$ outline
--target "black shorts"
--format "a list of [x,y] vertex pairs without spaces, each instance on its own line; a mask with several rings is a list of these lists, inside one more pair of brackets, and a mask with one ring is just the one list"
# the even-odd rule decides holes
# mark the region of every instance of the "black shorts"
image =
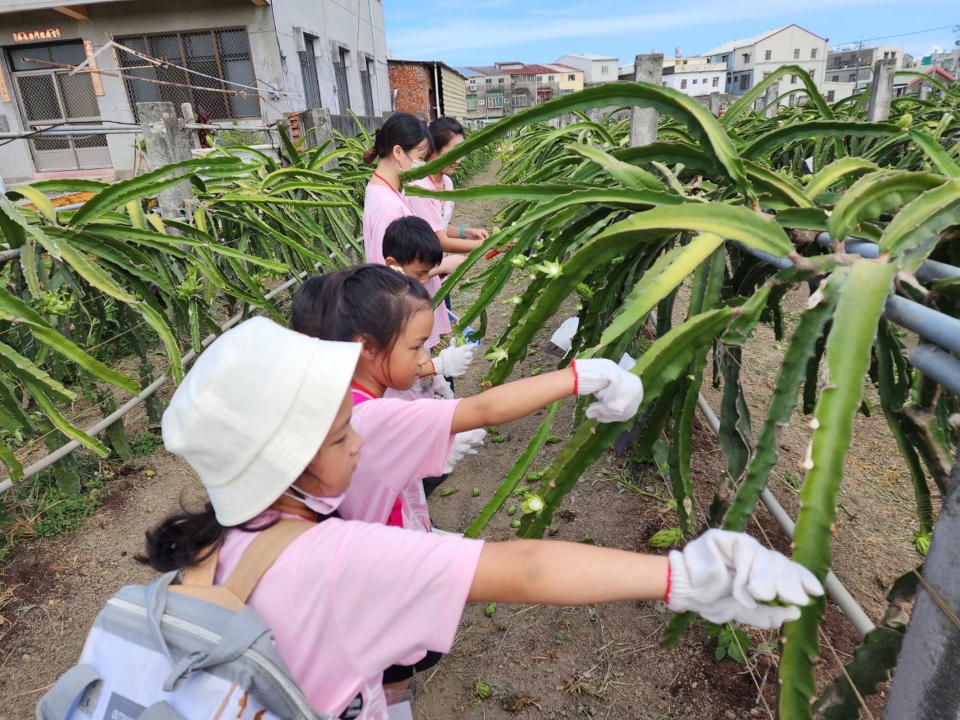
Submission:
[[435,666],[442,657],[442,654],[434,651],[428,651],[425,657],[417,663],[413,665],[394,665],[390,667],[384,672],[383,679],[383,683],[393,683],[398,682],[412,678],[415,672],[422,672]]
[[440,476],[423,478],[423,483],[425,496],[428,497],[432,494],[437,487],[448,478],[448,474],[444,474]]

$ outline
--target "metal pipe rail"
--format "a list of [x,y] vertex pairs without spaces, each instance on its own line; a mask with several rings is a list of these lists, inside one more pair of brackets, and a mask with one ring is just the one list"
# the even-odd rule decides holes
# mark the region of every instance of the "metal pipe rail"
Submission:
[[[861,638],[876,627],[864,610],[831,570],[828,574],[824,583],[824,588],[840,609],[850,619]],[[765,487],[760,496],[760,500],[792,541],[796,524],[770,490]],[[701,392],[698,397],[698,407],[714,434],[719,436],[720,421]]]
[[[953,352],[960,353],[960,320],[901,296],[893,295],[886,301],[884,317],[899,326],[914,332],[920,337]],[[951,374],[960,371],[960,361],[954,366],[938,356],[937,360],[931,360],[929,352],[912,353],[907,360],[950,392],[960,395],[954,388],[960,389],[960,374]],[[926,281],[960,276],[960,267],[950,265],[936,261],[926,261],[917,272],[917,277]],[[868,258],[879,257],[879,246],[874,243],[856,238],[848,238],[844,244],[846,250]],[[748,248],[738,243],[739,247],[749,254],[780,269],[794,267],[791,260]],[[817,243],[830,246],[833,242],[828,233],[822,232],[817,235]],[[916,363],[918,359],[924,362],[923,369]]]
[[[171,378],[165,373],[151,383],[138,394],[105,418],[85,429],[87,435],[96,436],[142,403],[152,395]],[[70,441],[26,468],[19,483],[40,472],[80,447],[80,442]],[[290,279],[267,294],[265,299],[271,299],[287,289],[306,276],[306,271]],[[225,331],[237,324],[243,317],[243,313],[238,313],[223,324],[220,330]],[[0,495],[14,486],[14,481],[9,477],[0,482]],[[191,350],[180,359],[184,367],[196,359],[197,353]],[[213,342],[218,336],[210,333],[201,343],[204,348]],[[320,267],[319,263],[314,267]]]

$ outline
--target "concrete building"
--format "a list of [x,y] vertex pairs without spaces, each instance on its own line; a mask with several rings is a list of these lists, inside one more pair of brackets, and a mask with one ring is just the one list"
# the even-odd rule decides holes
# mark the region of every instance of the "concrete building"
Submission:
[[937,67],[954,74],[960,69],[960,43],[951,50],[946,51],[934,52],[916,59],[912,66],[907,64],[905,67],[923,72],[930,68]]
[[[390,108],[382,2],[360,3],[358,9],[333,0],[171,0],[160,3],[144,0],[6,0],[0,4],[0,126],[18,132],[56,124],[106,125],[137,122],[135,103],[145,100],[192,104],[195,111],[213,120],[260,125],[273,122],[292,112],[322,107],[337,115],[352,110],[360,115],[379,116]],[[118,135],[37,136],[0,146],[0,172],[7,182],[71,175],[127,176],[134,171],[138,151],[134,134]],[[70,68],[93,57],[95,72],[69,73]],[[137,54],[111,47],[97,53],[112,40]]]
[[719,62],[711,62],[705,57],[676,57],[672,58],[664,58],[661,85],[670,87],[693,97],[725,92],[725,86],[727,67],[725,63]]
[[[940,96],[942,91],[924,78],[913,77],[901,88],[895,90],[895,94],[899,96],[909,96],[927,99]],[[949,86],[955,82],[955,75],[939,66],[932,66],[924,70],[919,68],[927,76]]]
[[416,61],[388,59],[388,68],[391,92],[392,110],[409,112],[429,121],[441,116],[455,117],[462,122],[466,119],[466,90],[467,78],[458,71],[439,61]]
[[578,68],[559,63],[540,65],[515,62],[500,62],[490,66],[466,67],[457,69],[466,77],[467,90],[466,100],[468,127],[477,128],[517,111],[583,89],[585,83],[584,72]]
[[618,80],[619,59],[614,57],[592,54],[566,54],[559,58],[556,63],[580,69],[584,74],[584,86],[589,86]]
[[857,45],[848,45],[831,50],[828,54],[826,73],[826,81],[834,83],[855,83],[856,90],[862,90],[871,84],[873,77],[873,68],[876,62],[881,59],[895,59],[895,70],[904,69],[907,56],[902,46],[888,46],[864,47]]
[[[741,95],[782,65],[798,65],[809,73],[815,83],[823,83],[827,59],[828,40],[794,24],[779,28],[772,29],[748,38],[736,39],[703,53],[711,63],[724,63],[727,67],[726,91],[734,95]],[[781,79],[780,84],[781,92],[803,87],[796,75]]]

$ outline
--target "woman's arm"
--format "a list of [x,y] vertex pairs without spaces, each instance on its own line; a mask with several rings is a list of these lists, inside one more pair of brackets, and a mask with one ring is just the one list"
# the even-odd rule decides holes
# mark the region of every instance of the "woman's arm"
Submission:
[[448,233],[451,228],[448,227],[447,231],[441,230],[436,231],[439,241],[444,252],[451,253],[469,253],[481,245],[483,241],[478,239],[463,239],[459,238],[457,228],[452,235]]
[[445,256],[439,265],[433,268],[430,273],[430,277],[452,274],[466,259],[466,255],[456,254],[451,254]]
[[521,540],[508,542],[488,542],[484,546],[468,597],[469,602],[499,601],[561,605],[585,605],[602,602],[663,599],[667,592],[669,562],[666,556],[644,555],[622,550],[604,548],[577,543],[554,541]]
[[487,390],[477,395],[461,399],[454,414],[451,430],[451,434],[498,424],[510,422],[526,416],[556,400],[569,396],[575,392],[575,374],[572,368],[565,369],[515,381]]

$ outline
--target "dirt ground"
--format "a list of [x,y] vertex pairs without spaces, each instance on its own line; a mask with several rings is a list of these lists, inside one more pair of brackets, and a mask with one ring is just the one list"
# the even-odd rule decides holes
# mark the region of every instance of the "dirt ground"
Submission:
[[[502,720],[508,718],[635,718],[639,720],[717,720],[755,717],[772,718],[776,678],[775,633],[752,632],[749,664],[714,659],[716,644],[696,625],[677,650],[660,650],[658,643],[669,615],[662,603],[621,603],[587,608],[499,605],[490,618],[481,606],[467,608],[452,652],[434,669],[418,677],[417,717],[423,720]],[[148,581],[153,573],[133,559],[142,548],[143,532],[183,500],[202,498],[199,486],[186,465],[160,448],[113,485],[104,505],[83,529],[65,538],[25,543],[0,574],[0,720],[28,720],[38,696],[75,660],[97,609],[120,585]],[[858,419],[857,444],[849,458],[834,553],[836,573],[876,621],[882,612],[883,596],[891,580],[919,562],[909,542],[914,528],[910,484],[881,416]],[[650,535],[677,522],[667,503],[669,487],[655,474],[610,451],[586,473],[566,499],[552,530],[553,537],[648,552]],[[505,440],[463,460],[445,485],[458,491],[431,500],[434,523],[444,530],[461,531],[492,494],[543,418],[537,415],[499,429]],[[745,349],[747,393],[757,428],[779,364],[780,350],[765,327]],[[790,483],[809,437],[799,414],[783,436],[774,492],[792,513],[796,511],[796,494]],[[715,439],[704,426],[694,434],[694,474],[701,508],[709,503],[724,460]],[[847,621],[829,603],[825,631],[840,660],[847,661],[858,639]],[[544,351],[549,335],[544,332],[514,373],[518,377],[557,361]],[[786,551],[789,543],[769,516],[762,512],[748,531]],[[497,206],[489,201],[458,210],[461,223],[489,225]],[[493,540],[512,539],[511,517],[501,511],[483,535]],[[458,386],[461,393],[474,393],[488,363],[481,359]],[[573,404],[568,402],[558,415],[553,432],[566,437],[571,425]],[[506,319],[493,310],[485,348],[489,346]],[[545,467],[563,444],[549,445],[534,467]],[[826,654],[820,678],[838,673],[836,661]],[[454,296],[454,309],[467,307],[471,292]],[[705,380],[705,395],[715,409],[720,399]],[[883,713],[881,697],[869,701],[875,717]],[[791,297],[787,305],[797,311],[806,291]],[[477,682],[490,687],[489,697],[478,697]],[[638,493],[617,482],[624,474]]]

